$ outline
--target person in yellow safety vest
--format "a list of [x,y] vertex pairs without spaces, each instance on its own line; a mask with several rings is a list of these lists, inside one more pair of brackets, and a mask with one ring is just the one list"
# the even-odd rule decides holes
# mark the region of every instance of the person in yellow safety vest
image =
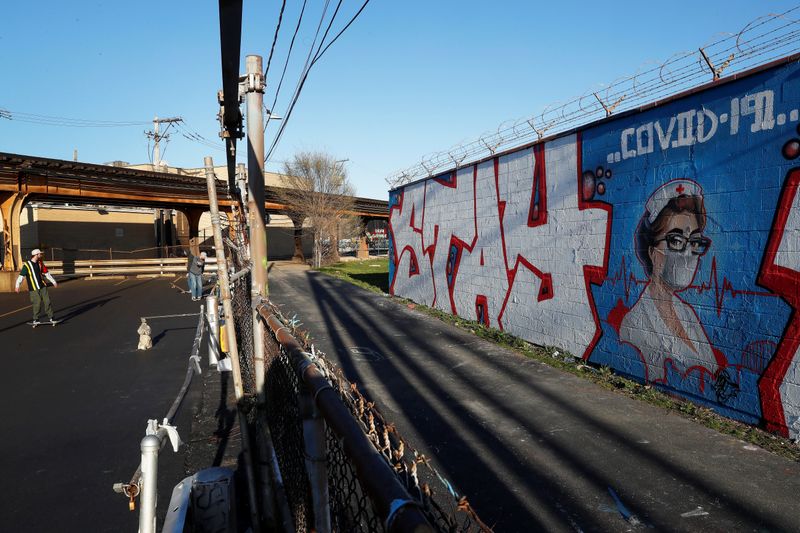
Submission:
[[42,260],[43,252],[39,249],[34,249],[31,255],[31,259],[24,264],[16,281],[15,290],[18,294],[23,280],[27,281],[29,293],[33,311],[33,320],[32,325],[35,326],[40,323],[38,319],[42,305],[50,323],[54,325],[59,322],[54,318],[45,278],[56,288],[58,284],[48,271]]

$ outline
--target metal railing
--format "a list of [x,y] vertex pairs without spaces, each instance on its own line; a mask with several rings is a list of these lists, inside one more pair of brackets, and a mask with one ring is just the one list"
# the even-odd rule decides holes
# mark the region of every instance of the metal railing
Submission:
[[[219,259],[218,283],[226,327],[226,340],[236,397],[250,525],[253,531],[317,532],[409,532],[488,532],[468,503],[432,466],[426,458],[409,445],[380,413],[310,342],[295,320],[287,320],[268,300],[254,291],[251,279],[255,272],[249,249],[245,219],[239,218],[230,239],[221,238],[212,175],[208,177],[217,255]],[[155,492],[159,450],[170,439],[175,447],[178,433],[171,422],[195,372],[199,372],[199,348],[205,319],[201,317],[184,386],[162,424],[150,419],[145,438],[141,441],[142,457],[140,467],[129,483],[115,485],[115,489],[132,499],[141,494],[140,532],[149,532],[155,529]],[[181,258],[174,268],[186,268]],[[183,485],[178,495],[187,496]]]
[[[130,259],[96,260],[54,261],[46,263],[48,269],[53,275],[68,276],[84,276],[89,277],[109,275],[166,275],[186,272],[187,258],[165,258],[161,259]],[[205,271],[209,273],[217,271],[216,259],[212,257],[207,257]]]
[[140,464],[128,483],[115,483],[112,490],[129,498],[129,510],[134,510],[136,497],[140,497],[139,533],[152,533],[156,531],[157,482],[159,454],[161,449],[168,440],[176,453],[181,443],[177,428],[172,423],[188,391],[194,374],[201,374],[199,350],[204,331],[205,317],[203,306],[201,306],[199,319],[184,381],[175,399],[161,423],[156,419],[148,420],[145,435],[140,444],[141,454]]
[[[290,381],[297,386],[293,391],[282,388],[266,392],[272,396],[278,391],[285,396],[280,400],[267,402],[267,407],[285,405],[288,395],[295,395],[298,418],[287,423],[301,424],[293,431],[296,440],[302,434],[302,445],[288,447],[284,442],[278,458],[286,467],[292,459],[286,455],[294,455],[296,466],[305,466],[307,482],[298,485],[304,493],[288,494],[298,531],[312,528],[318,531],[345,531],[373,531],[379,524],[387,531],[434,532],[422,511],[422,504],[411,496],[395,474],[393,467],[375,447],[322,371],[315,365],[313,355],[308,354],[266,302],[261,302],[257,307],[259,314],[269,327],[280,345],[281,355],[277,360],[273,360],[272,373],[286,375],[286,364],[295,375]],[[337,489],[342,485],[328,479],[328,467],[333,467],[335,475],[342,472],[331,459],[330,451],[339,456],[338,466],[344,466],[345,461],[353,466],[354,472],[346,494]],[[341,444],[333,449],[327,445],[326,426],[333,432],[333,441]],[[298,461],[297,453],[304,454],[304,460]],[[361,497],[366,495],[371,506]]]
[[[148,259],[162,257],[169,258],[184,257],[192,248],[187,244],[178,244],[180,245],[159,246],[140,248],[128,250],[115,249],[111,247],[105,248],[67,248],[50,246],[45,248],[45,256],[49,262],[60,260],[66,260],[68,255],[71,259],[87,260],[92,259]],[[199,245],[200,250],[211,253],[212,247],[205,245]],[[29,252],[33,248],[22,248],[22,253]],[[201,241],[206,240],[201,236]]]
[[[402,531],[487,531],[465,498],[457,494],[425,457],[405,442],[394,428],[322,354],[309,345],[306,334],[296,329],[297,324],[282,317],[276,308],[254,290],[251,276],[254,268],[245,217],[239,217],[228,238],[215,238],[220,264],[228,265],[218,273],[223,305],[227,302],[226,323],[235,384],[238,380],[237,405],[242,431],[242,443],[248,475],[248,489],[254,529],[265,528],[284,532],[331,531],[363,532]],[[252,450],[252,467],[247,465],[248,450]]]
[[266,364],[265,404],[262,408],[264,423],[270,428],[282,484],[294,531],[397,532],[401,531],[484,532],[491,531],[479,518],[465,497],[457,493],[452,486],[432,465],[429,460],[406,442],[392,424],[385,420],[374,404],[363,397],[356,386],[345,379],[341,371],[308,341],[308,333],[298,329],[297,319],[287,320],[267,299],[259,299],[254,306],[273,334],[265,339],[266,353],[271,354]]

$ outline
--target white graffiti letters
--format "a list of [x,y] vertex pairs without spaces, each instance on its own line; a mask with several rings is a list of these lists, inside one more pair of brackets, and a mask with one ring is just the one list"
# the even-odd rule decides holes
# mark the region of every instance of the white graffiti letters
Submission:
[[[607,154],[608,163],[615,162],[653,153],[657,146],[663,151],[708,142],[718,133],[720,124],[729,123],[730,135],[738,135],[743,121],[743,117],[753,117],[747,133],[756,133],[773,129],[776,123],[774,104],[774,91],[766,90],[730,100],[730,114],[726,113],[718,114],[706,107],[679,112],[664,122],[656,120],[622,130],[620,134],[620,151]],[[798,121],[798,110],[792,110],[788,116],[791,121]],[[783,124],[787,117],[784,113],[778,116],[778,122]]]

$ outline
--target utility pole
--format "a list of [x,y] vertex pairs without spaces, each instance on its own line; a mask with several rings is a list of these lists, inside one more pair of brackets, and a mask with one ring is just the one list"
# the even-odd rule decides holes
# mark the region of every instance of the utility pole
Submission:
[[[167,132],[171,124],[175,123],[179,123],[183,121],[181,117],[175,117],[160,119],[156,115],[153,120],[154,127],[153,131],[146,131],[145,135],[154,141],[154,154],[153,161],[154,169],[159,170],[161,164],[160,140],[168,140],[170,135]],[[160,124],[164,123],[168,124],[163,134],[160,133]]]
[[[264,155],[263,104],[264,82],[261,56],[249,55],[246,58],[246,75],[241,87],[246,96],[246,116],[248,151],[248,192],[247,197],[250,234],[250,246],[252,267],[251,274],[251,293],[254,299],[261,297],[268,297],[266,225],[264,173],[263,175]],[[265,329],[257,311],[253,310],[254,359],[256,387],[259,400],[264,398],[265,351],[264,347]]]

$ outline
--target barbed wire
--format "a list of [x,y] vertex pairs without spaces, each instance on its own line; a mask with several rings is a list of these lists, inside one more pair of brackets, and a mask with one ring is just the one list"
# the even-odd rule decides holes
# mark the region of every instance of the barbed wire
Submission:
[[703,83],[719,79],[723,74],[730,75],[800,51],[800,23],[790,15],[798,15],[799,5],[782,13],[765,15],[748,22],[738,33],[722,34],[719,38],[692,51],[679,52],[659,64],[645,69],[640,67],[634,75],[623,77],[560,103],[547,105],[538,115],[502,122],[496,130],[483,134],[473,141],[461,143],[448,149],[423,156],[419,163],[390,175],[386,180],[393,189],[415,180],[433,176],[446,171],[460,168],[466,162],[478,160],[598,120],[689,89]]

